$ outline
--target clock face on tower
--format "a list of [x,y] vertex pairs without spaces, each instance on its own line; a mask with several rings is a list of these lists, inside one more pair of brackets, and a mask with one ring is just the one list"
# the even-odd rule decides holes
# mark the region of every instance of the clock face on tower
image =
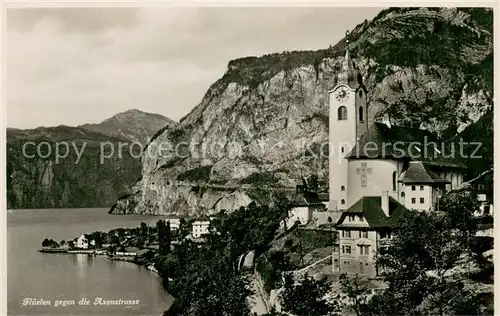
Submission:
[[345,87],[341,87],[343,88],[340,88],[338,92],[337,92],[335,96],[338,102],[344,102],[347,98],[348,97],[347,93],[347,89]]

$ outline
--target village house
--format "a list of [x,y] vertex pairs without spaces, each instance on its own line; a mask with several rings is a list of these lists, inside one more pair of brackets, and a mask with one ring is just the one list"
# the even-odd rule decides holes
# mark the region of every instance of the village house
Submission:
[[173,230],[178,230],[180,226],[180,219],[178,218],[168,218],[164,220],[170,222],[170,229]]
[[76,245],[74,245],[78,248],[84,249],[88,249],[89,245],[89,241],[88,240],[83,233],[81,236],[76,239]]
[[338,272],[356,273],[374,276],[378,273],[374,263],[374,256],[393,236],[396,221],[410,209],[421,211],[430,211],[435,205],[439,206],[439,199],[445,192],[460,187],[463,182],[464,167],[458,155],[454,155],[456,148],[442,143],[436,133],[421,129],[397,126],[392,123],[388,114],[378,121],[370,121],[368,117],[369,96],[361,75],[350,58],[348,46],[342,67],[336,79],[335,87],[329,91],[330,97],[330,122],[329,149],[331,153],[329,164],[329,209],[334,215],[339,241],[332,256],[333,271]]
[[308,185],[307,180],[303,178],[301,184],[296,185],[296,190],[291,202],[292,206],[285,221],[281,223],[281,228],[290,228],[295,224],[312,226],[316,227],[325,224],[332,223],[334,214],[328,210],[328,193],[318,193],[310,189]]
[[195,220],[192,224],[192,233],[191,233],[193,238],[199,238],[205,235],[209,234],[210,219],[208,218],[203,218],[201,219]]

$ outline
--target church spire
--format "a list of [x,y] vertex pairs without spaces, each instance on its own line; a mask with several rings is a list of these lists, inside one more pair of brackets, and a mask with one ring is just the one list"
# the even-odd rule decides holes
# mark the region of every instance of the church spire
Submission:
[[354,66],[351,57],[350,59],[349,42],[349,31],[347,30],[345,34],[346,42],[346,50],[344,58],[342,65],[342,68],[338,74],[337,79],[337,84],[346,84],[353,88],[358,87],[358,73]]
[[345,34],[346,40],[346,50],[343,63],[343,70],[346,71],[350,68],[351,64],[351,62],[349,54],[349,32],[347,29]]

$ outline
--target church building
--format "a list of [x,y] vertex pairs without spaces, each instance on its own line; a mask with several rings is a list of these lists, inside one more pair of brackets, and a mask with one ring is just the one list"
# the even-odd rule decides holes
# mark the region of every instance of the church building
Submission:
[[339,243],[332,260],[334,272],[342,272],[364,274],[373,276],[377,274],[374,259],[375,254],[391,237],[397,221],[408,210],[428,211],[433,208],[441,195],[445,192],[458,187],[462,184],[464,167],[453,146],[443,144],[435,133],[426,130],[393,125],[388,114],[382,120],[370,122],[368,118],[369,94],[363,82],[363,78],[349,55],[349,42],[347,47],[341,70],[338,74],[335,87],[329,91],[330,116],[329,121],[329,146],[330,150],[329,173],[329,208],[335,215],[336,228],[339,233]]

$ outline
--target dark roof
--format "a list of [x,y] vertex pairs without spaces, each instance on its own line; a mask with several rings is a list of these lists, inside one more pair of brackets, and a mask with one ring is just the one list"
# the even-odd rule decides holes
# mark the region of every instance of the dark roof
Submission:
[[402,173],[399,180],[400,182],[408,184],[414,184],[435,183],[451,183],[449,180],[443,179],[438,176],[427,167],[420,161],[411,161],[407,170]]
[[321,201],[329,201],[329,193],[318,193],[318,199]]
[[292,204],[295,206],[305,206],[324,205],[320,199],[318,193],[312,192],[303,192],[295,194],[292,200]]
[[[366,133],[362,136],[345,158],[351,159],[366,158],[384,158],[407,159],[424,162],[424,164],[432,166],[463,168],[464,166],[463,162],[457,152],[457,146],[453,146],[449,143],[442,142],[435,133],[428,131],[415,128],[406,127],[391,125],[390,127],[380,122],[376,122],[371,125]],[[447,157],[452,155],[452,159]]]
[[463,183],[464,186],[471,185],[478,183],[489,182],[487,181],[492,181],[493,172],[493,168],[490,169],[485,171],[480,174],[474,178]]
[[381,207],[381,196],[366,196],[363,197],[346,210],[343,212],[336,225],[337,228],[348,227],[355,227],[346,223],[342,223],[347,215],[352,214],[362,214],[371,228],[392,228],[396,227],[397,221],[409,210],[394,199],[389,196],[389,211],[390,217],[386,216]]

